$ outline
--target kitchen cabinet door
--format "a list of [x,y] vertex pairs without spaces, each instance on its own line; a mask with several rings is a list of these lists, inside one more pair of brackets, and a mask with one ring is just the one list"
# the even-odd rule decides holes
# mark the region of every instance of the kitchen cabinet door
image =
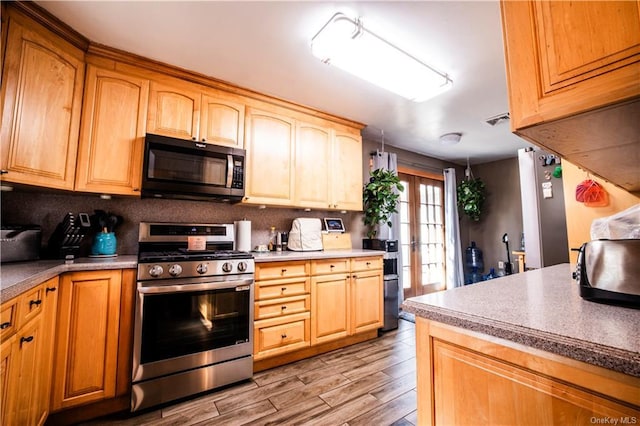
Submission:
[[294,198],[294,167],[295,155],[294,148],[295,126],[294,120],[288,117],[274,113],[247,107],[245,143],[247,151],[246,155],[247,169],[245,173],[245,197],[243,202],[251,204],[258,204],[291,206]]
[[311,288],[311,299],[312,303],[311,320],[311,344],[313,345],[341,338],[346,337],[350,334],[350,275],[346,274],[340,274],[312,277]]
[[383,327],[383,277],[382,270],[376,270],[378,271],[356,272],[352,275],[351,288],[350,308],[351,314],[351,334],[377,329]]
[[360,134],[336,130],[333,143],[331,182],[331,189],[332,197],[331,208],[341,210],[362,211],[362,205],[363,180],[362,159],[362,142]]
[[169,83],[151,82],[150,85],[147,133],[157,134],[172,137],[196,140],[198,136],[200,118],[201,92],[200,87],[178,81]]
[[198,140],[203,142],[228,146],[235,148],[244,148],[244,130],[245,108],[244,104],[228,99],[220,93],[206,92],[202,97],[200,125]]
[[59,301],[52,395],[52,411],[110,398],[116,396],[116,386],[121,294],[121,270],[106,270],[68,273],[61,275]]
[[16,395],[15,388],[17,385],[17,380],[11,376],[17,372],[14,367],[16,356],[16,347],[15,342],[17,338],[14,334],[10,339],[3,341],[0,347],[0,378],[1,382],[0,403],[0,425],[7,425],[15,424],[13,417],[13,401]]
[[69,190],[73,189],[74,182],[84,75],[84,53],[59,37],[39,26],[12,9],[8,9],[8,29],[2,83],[1,169],[3,181]]
[[140,195],[141,174],[149,92],[149,80],[99,68],[93,65],[88,65],[84,99],[77,168],[76,190],[81,191],[123,195]]
[[560,1],[538,2],[516,2],[504,1],[501,3],[509,83],[511,122],[513,130],[560,118],[636,97],[640,94],[638,79],[640,75],[640,1],[584,2],[566,2]]
[[50,410],[50,404],[51,388],[53,372],[53,355],[55,339],[57,308],[59,281],[57,276],[45,282],[42,286],[43,301],[42,322],[42,347],[38,360],[36,373],[39,379],[38,387],[36,397],[37,401],[35,418],[37,424],[41,425],[45,423]]
[[296,128],[295,173],[295,205],[301,207],[327,209],[331,208],[329,179],[330,171],[334,170],[331,157],[332,132],[329,128],[306,123],[298,122]]

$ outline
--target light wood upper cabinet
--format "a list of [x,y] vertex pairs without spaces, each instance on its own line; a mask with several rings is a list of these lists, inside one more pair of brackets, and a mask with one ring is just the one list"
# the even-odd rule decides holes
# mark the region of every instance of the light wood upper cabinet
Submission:
[[198,85],[175,80],[169,83],[152,82],[149,97],[148,133],[157,134],[202,142],[239,148],[244,148],[244,131],[245,107],[240,98]]
[[84,53],[59,37],[30,21],[12,9],[8,9],[8,31],[2,81],[2,125],[1,132],[2,146],[1,165],[3,181],[35,185],[68,190],[73,190],[84,75]]
[[110,398],[116,396],[116,387],[121,294],[121,270],[107,270],[101,271],[75,272],[61,275],[55,354],[55,364],[52,394],[52,411]]
[[350,132],[336,131],[334,138],[331,166],[332,170],[331,177],[332,208],[340,210],[349,210],[362,211],[363,176],[362,163],[363,151],[361,136],[359,132]]
[[304,207],[325,209],[330,208],[330,190],[329,179],[330,173],[333,169],[331,159],[332,137],[332,131],[329,127],[319,126],[302,122],[297,122],[296,129],[295,172],[295,205]]
[[245,108],[244,104],[227,99],[221,94],[206,93],[202,96],[199,140],[209,143],[228,146],[236,148],[244,148],[244,130]]
[[140,195],[140,185],[149,92],[149,80],[99,68],[93,65],[88,65],[87,72],[78,158],[76,190],[82,191],[124,195]]
[[640,120],[640,1],[569,2],[563,1],[501,1],[512,131],[520,136],[632,192],[640,192],[640,169],[636,166],[640,160]]
[[282,115],[247,107],[245,142],[247,153],[245,180],[246,185],[244,202],[255,204],[263,204],[293,206],[294,193],[295,129],[295,123],[293,119]]
[[201,93],[198,86],[177,81],[171,84],[151,82],[150,89],[147,132],[150,133],[185,139],[197,139],[198,135],[200,115]]

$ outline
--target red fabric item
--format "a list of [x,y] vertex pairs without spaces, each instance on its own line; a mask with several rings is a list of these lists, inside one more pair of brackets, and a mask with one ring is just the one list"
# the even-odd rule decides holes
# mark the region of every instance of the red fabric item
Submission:
[[593,180],[592,179],[588,179],[577,185],[575,197],[577,201],[585,203],[585,205],[594,207],[597,206],[603,206],[608,204],[608,195],[602,186]]

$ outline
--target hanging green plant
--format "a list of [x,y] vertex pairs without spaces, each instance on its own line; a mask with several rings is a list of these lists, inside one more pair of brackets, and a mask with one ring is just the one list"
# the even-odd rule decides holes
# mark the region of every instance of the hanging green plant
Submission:
[[402,192],[404,188],[398,177],[394,172],[382,169],[377,169],[371,172],[371,176],[369,181],[364,187],[363,193],[364,215],[364,224],[368,227],[367,238],[374,238],[377,232],[376,228],[378,224],[386,224],[391,228],[391,215],[398,212],[397,209],[399,194],[396,190]]
[[479,221],[481,215],[483,204],[486,198],[485,191],[485,183],[479,178],[475,178],[471,177],[461,182],[457,188],[457,198],[458,206],[472,221]]

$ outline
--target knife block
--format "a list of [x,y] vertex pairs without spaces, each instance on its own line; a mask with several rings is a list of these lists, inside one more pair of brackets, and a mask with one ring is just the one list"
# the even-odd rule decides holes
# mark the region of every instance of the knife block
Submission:
[[[67,213],[62,222],[59,223],[49,239],[47,249],[50,258],[71,259],[78,257],[80,246],[85,236],[90,229],[90,223],[81,216],[80,221],[76,221],[75,216],[71,213]],[[84,216],[84,213],[79,214]]]

